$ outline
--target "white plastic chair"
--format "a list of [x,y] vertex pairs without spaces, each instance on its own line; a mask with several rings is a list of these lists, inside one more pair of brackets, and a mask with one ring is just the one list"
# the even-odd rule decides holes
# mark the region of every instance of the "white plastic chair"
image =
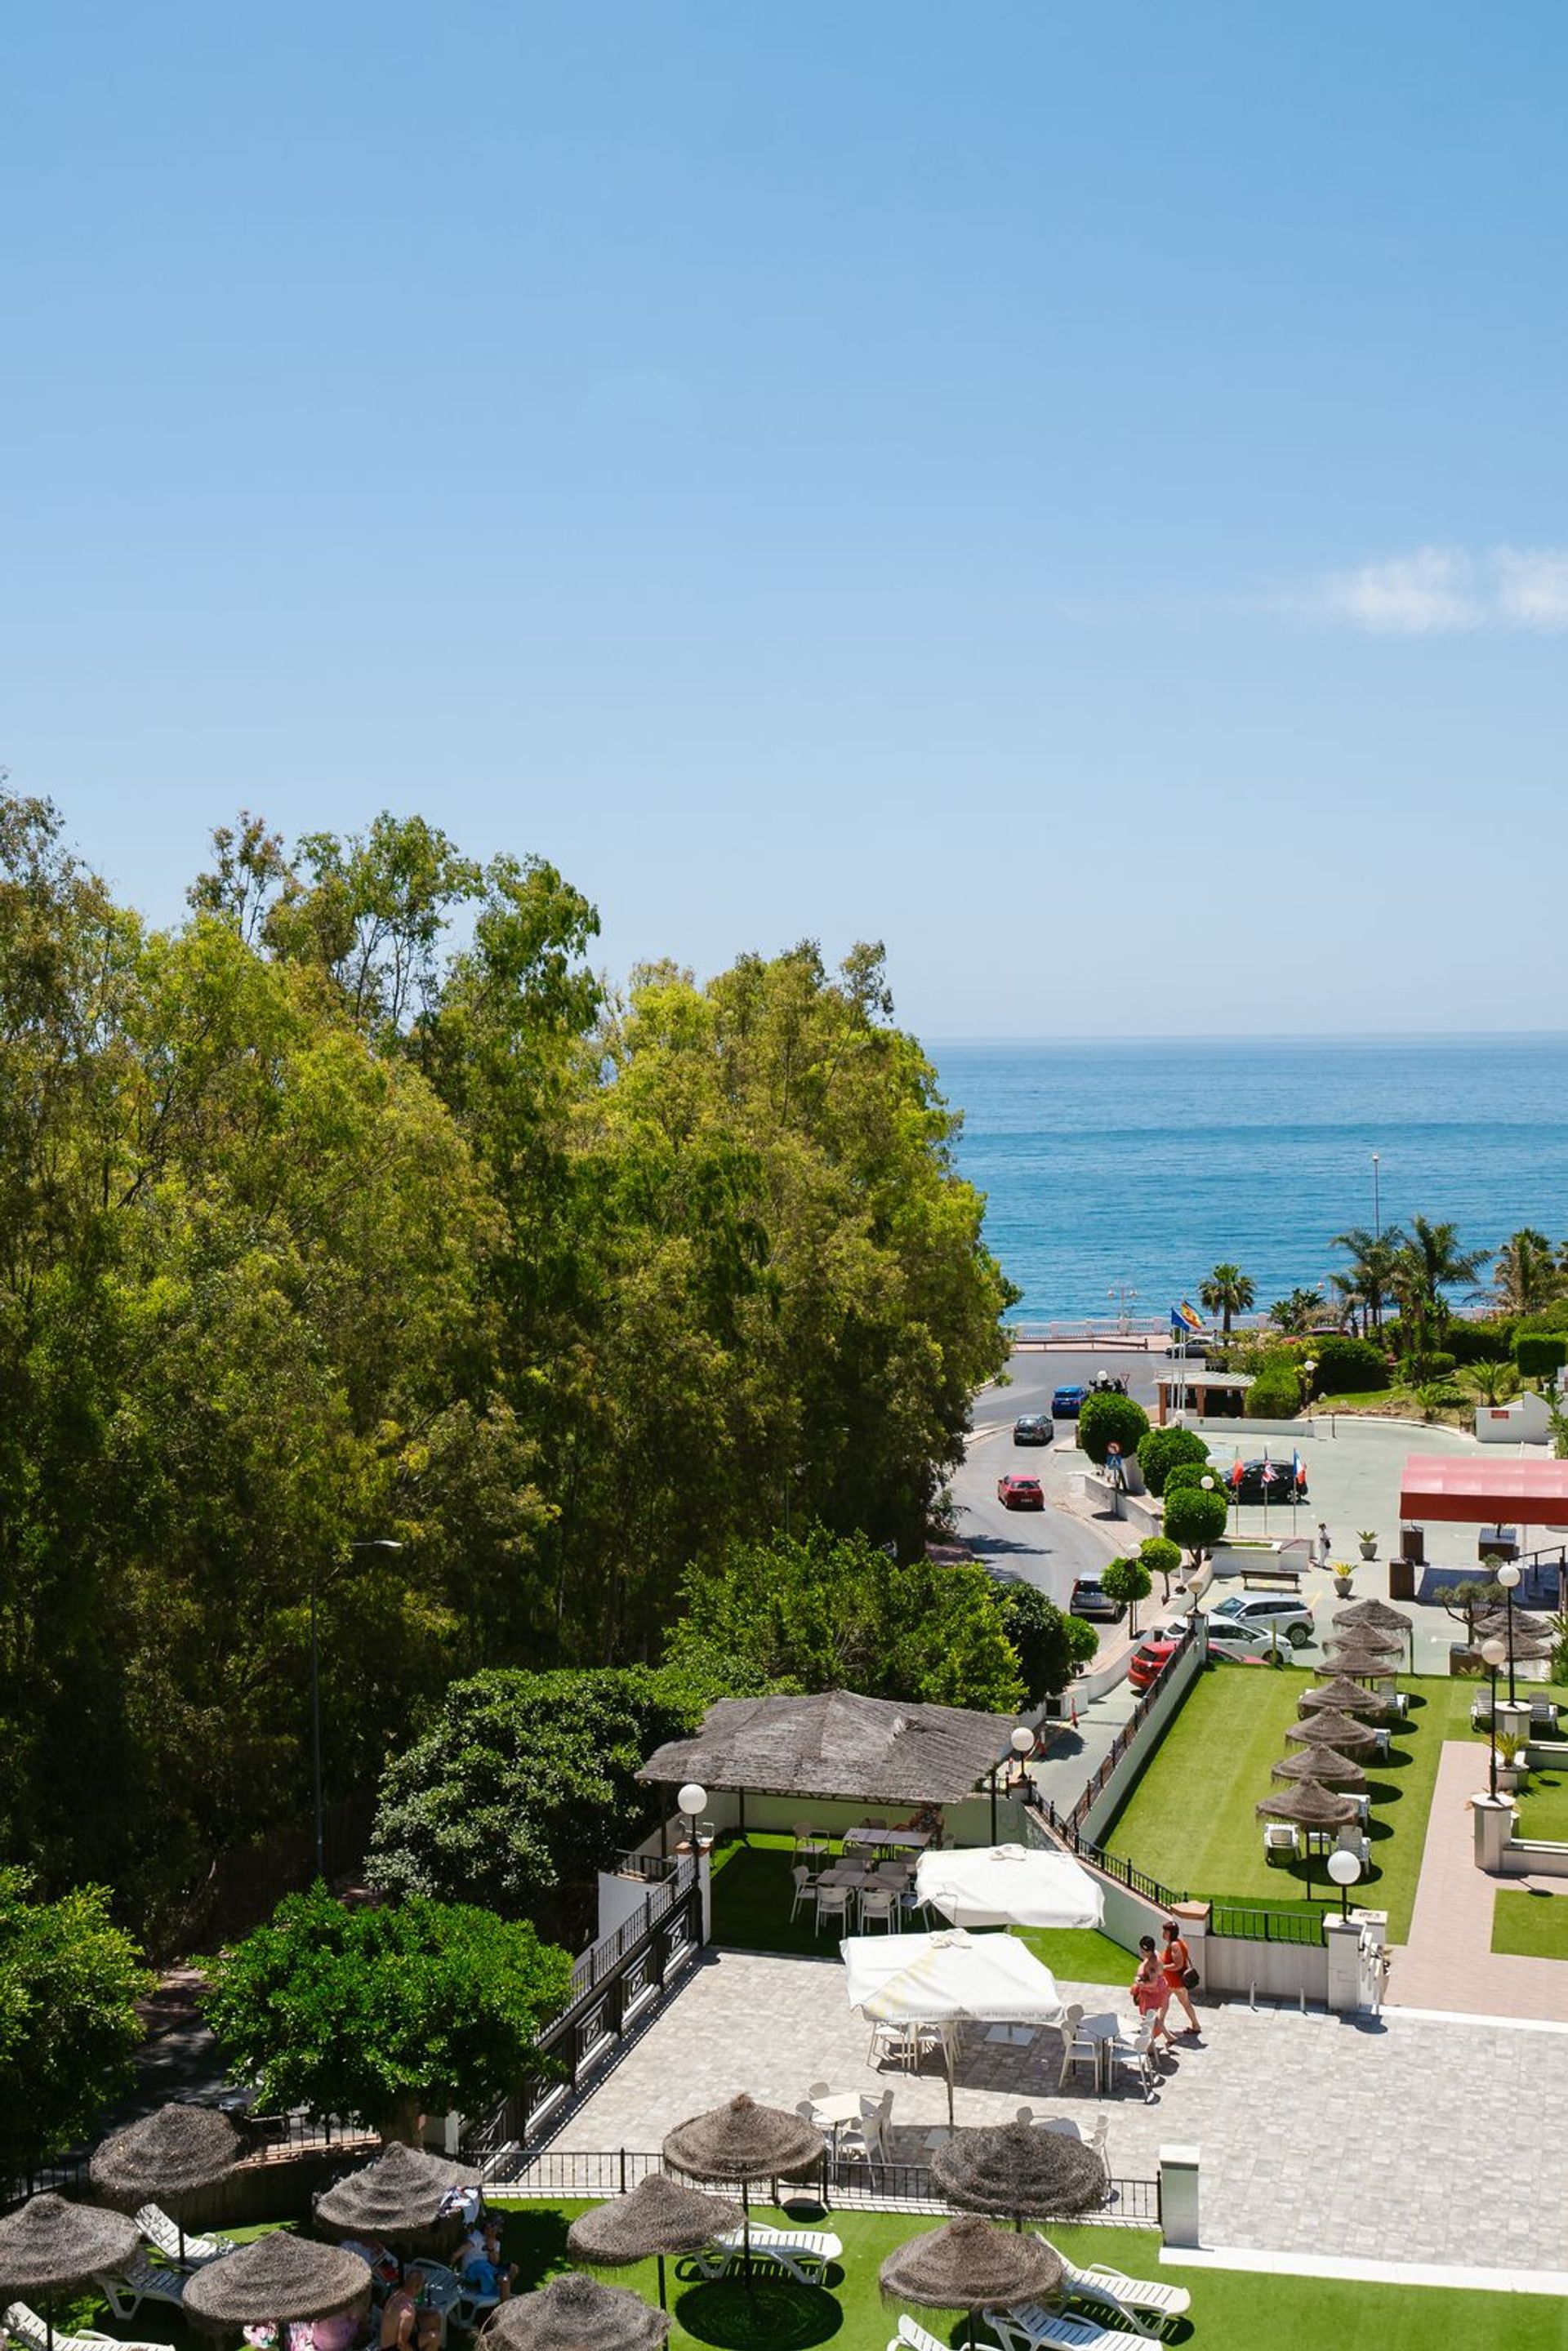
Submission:
[[1265,1823],[1263,1829],[1263,1844],[1265,1864],[1282,1856],[1287,1863],[1294,1860],[1299,1855],[1299,1840],[1295,1826],[1286,1823]]
[[1093,2037],[1081,2037],[1078,2032],[1084,2013],[1082,2004],[1074,2003],[1067,2006],[1061,2027],[1063,2053],[1059,2080],[1059,2090],[1064,2087],[1073,2067],[1079,2064],[1087,2064],[1092,2074],[1097,2075],[1099,2064],[1099,2043]]
[[815,1887],[809,1867],[804,1864],[797,1864],[792,1869],[793,1895],[789,1923],[793,1924],[802,1907],[813,1901],[815,1897]]
[[868,1886],[862,1889],[859,1898],[860,1924],[862,1933],[878,1924],[888,1933],[894,1931],[896,1923],[897,1897],[892,1889]]
[[1113,2084],[1116,2065],[1124,2065],[1137,2074],[1146,2102],[1151,2099],[1160,2079],[1153,2053],[1153,2039],[1156,2020],[1153,2015],[1146,2015],[1134,2036],[1130,2040],[1119,2037],[1111,2044]]
[[844,1886],[825,1886],[819,1882],[815,1889],[816,1912],[815,1924],[816,1931],[820,1933],[825,1922],[836,1919],[846,1928],[850,1926],[850,1905],[852,1889]]

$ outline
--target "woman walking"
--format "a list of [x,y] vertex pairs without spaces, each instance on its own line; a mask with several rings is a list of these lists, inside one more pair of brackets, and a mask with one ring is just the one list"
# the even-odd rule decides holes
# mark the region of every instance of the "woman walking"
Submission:
[[1131,1997],[1140,2014],[1151,2020],[1150,2050],[1162,2042],[1167,2050],[1173,2045],[1166,2017],[1170,1994],[1152,1936],[1143,1936],[1139,1944],[1139,1963],[1131,1988]]
[[1188,2021],[1184,2030],[1196,2036],[1200,2034],[1199,2023],[1190,1998],[1186,1977],[1192,1972],[1189,1949],[1178,1931],[1175,1920],[1166,1919],[1163,1925],[1164,1946],[1160,1962],[1169,1997],[1179,2003]]

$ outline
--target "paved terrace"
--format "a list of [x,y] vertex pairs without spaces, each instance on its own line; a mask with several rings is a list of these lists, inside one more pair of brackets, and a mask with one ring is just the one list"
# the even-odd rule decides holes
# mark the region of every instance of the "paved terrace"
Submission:
[[[1206,2242],[1347,2258],[1554,2270],[1563,2266],[1568,2136],[1552,2126],[1568,2105],[1568,2029],[1392,2016],[1381,2022],[1203,2004],[1203,2045],[1184,2044],[1153,2105],[1128,2088],[1106,2102],[1112,2174],[1153,2179],[1161,2143],[1195,2141],[1202,2149],[1202,2225]],[[791,2108],[816,2081],[872,2095],[893,2085],[898,2157],[918,2161],[946,2115],[943,2077],[867,2066],[868,2029],[846,2006],[839,1961],[710,1952],[552,2141],[564,2149],[657,2148],[671,2126],[741,2091]],[[1056,2095],[1055,2032],[1041,2034],[1037,2053],[992,2044],[970,2026],[956,2100],[959,2125],[1011,2119],[1019,2105],[1090,2121],[1100,2108],[1088,2085]],[[1091,2011],[1122,2003],[1105,1986],[1061,1987]]]

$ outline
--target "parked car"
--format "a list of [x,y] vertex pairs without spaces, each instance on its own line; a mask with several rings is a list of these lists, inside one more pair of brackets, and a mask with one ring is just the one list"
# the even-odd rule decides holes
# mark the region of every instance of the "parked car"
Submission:
[[1015,1421],[1013,1428],[1013,1441],[1016,1446],[1049,1446],[1054,1438],[1054,1426],[1051,1417],[1044,1414],[1029,1414],[1019,1416]]
[[1217,1660],[1281,1662],[1297,1646],[1279,1621],[1244,1622],[1212,1610],[1207,1616],[1208,1655]]
[[1051,1411],[1054,1416],[1076,1420],[1088,1391],[1083,1385],[1070,1385],[1057,1388],[1054,1392],[1051,1402]]
[[1314,1637],[1315,1623],[1312,1606],[1294,1594],[1284,1593],[1257,1593],[1230,1595],[1216,1604],[1209,1614],[1211,1638],[1215,1623],[1221,1621],[1247,1627],[1277,1630],[1295,1649],[1303,1646]]
[[1243,1463],[1239,1481],[1227,1476],[1223,1486],[1228,1499],[1253,1504],[1266,1502],[1279,1504],[1307,1501],[1310,1493],[1303,1464],[1299,1473],[1291,1463],[1260,1459]]
[[1141,1693],[1153,1686],[1176,1652],[1180,1643],[1180,1635],[1163,1631],[1145,1638],[1129,1661],[1128,1679],[1132,1689]]
[[1021,1510],[1044,1510],[1043,1491],[1039,1478],[1009,1472],[998,1479],[997,1489],[998,1500],[1008,1509]]
[[1106,1594],[1098,1580],[1081,1578],[1075,1581],[1072,1586],[1068,1613],[1081,1619],[1101,1618],[1112,1621],[1119,1620],[1123,1606]]

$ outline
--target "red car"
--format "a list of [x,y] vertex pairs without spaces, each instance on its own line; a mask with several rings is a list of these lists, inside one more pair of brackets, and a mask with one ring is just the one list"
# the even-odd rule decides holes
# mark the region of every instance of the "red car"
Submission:
[[1180,1635],[1158,1634],[1142,1642],[1130,1659],[1128,1670],[1129,1684],[1134,1690],[1142,1692],[1153,1686],[1176,1652],[1180,1645]]
[[1044,1499],[1041,1485],[1039,1478],[1015,1473],[1008,1473],[998,1479],[997,1489],[998,1499],[1005,1508],[1021,1510],[1044,1510]]

